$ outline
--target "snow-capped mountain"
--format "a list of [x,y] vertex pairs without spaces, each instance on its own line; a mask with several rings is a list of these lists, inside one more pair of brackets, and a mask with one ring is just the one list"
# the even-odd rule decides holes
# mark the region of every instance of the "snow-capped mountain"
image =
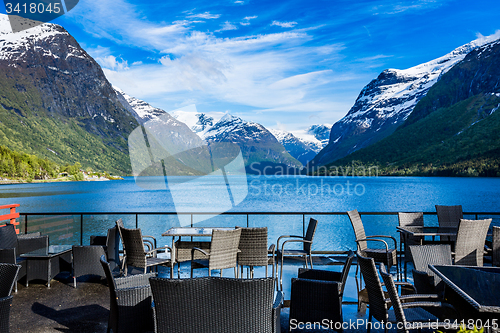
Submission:
[[96,170],[103,170],[125,174],[131,171],[128,162],[126,137],[139,124],[123,107],[99,65],[62,26],[46,23],[13,34],[7,15],[0,14],[0,80],[1,84],[0,109],[0,135],[4,146],[52,160],[62,164],[79,162],[85,167],[89,166]]
[[489,37],[483,37],[464,45],[441,57],[405,70],[391,69],[384,70],[379,76],[362,89],[355,103],[346,116],[332,126],[328,146],[317,155],[313,162],[317,165],[323,165],[343,157],[357,150],[372,144],[388,136],[407,119],[417,103],[438,80],[441,76],[462,60],[469,52],[498,38],[494,35]]
[[143,123],[149,120],[156,119],[163,115],[167,114],[164,110],[154,107],[148,103],[144,101],[131,96],[127,94],[119,88],[113,85],[114,90],[115,90],[120,101],[125,108],[141,123]]
[[204,113],[200,113],[193,110],[189,110],[189,106],[186,110],[177,110],[171,113],[172,116],[178,120],[186,124],[191,130],[197,134],[203,139],[205,134],[215,123],[217,123],[224,114],[221,112],[209,115]]
[[271,164],[274,166],[282,165],[285,167],[298,168],[302,167],[301,163],[291,156],[281,144],[277,140],[270,131],[260,124],[244,120],[230,114],[225,114],[221,119],[204,133],[205,140],[215,142],[231,142],[239,145],[242,152],[245,163],[250,171],[257,172],[263,170],[267,166]]
[[280,130],[271,129],[269,130],[278,141],[280,143],[281,143],[288,153],[304,165],[305,165],[310,161],[316,156],[317,152],[313,149],[305,142],[301,139],[296,137],[292,133]]

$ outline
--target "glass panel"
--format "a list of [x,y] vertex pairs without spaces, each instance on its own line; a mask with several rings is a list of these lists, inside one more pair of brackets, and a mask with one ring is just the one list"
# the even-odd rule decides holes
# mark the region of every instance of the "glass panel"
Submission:
[[310,218],[317,219],[318,223],[313,242],[312,251],[340,251],[355,250],[356,246],[354,234],[351,224],[347,215],[343,214],[341,215],[306,215],[305,222],[306,220],[306,229]]
[[179,221],[176,214],[151,215],[138,215],[138,225],[141,230],[143,235],[153,236],[157,242],[156,246],[161,247],[165,245],[171,246],[171,237],[165,237],[161,236],[164,232],[168,230],[169,228],[179,226]]
[[[278,238],[282,235],[296,235],[303,236],[304,231],[302,215],[266,215],[256,214],[254,215],[249,215],[249,227],[268,227],[268,244],[276,244]],[[302,244],[287,244],[287,249],[298,249],[302,248]],[[280,241],[280,247],[283,242],[284,241]]]
[[35,232],[41,232],[42,235],[49,235],[49,244],[53,245],[74,244],[80,244],[80,225],[81,227],[80,215],[28,215],[27,225],[28,223],[28,233]]
[[120,214],[91,214],[87,215],[83,215],[83,245],[90,245],[90,236],[107,236],[108,229],[115,226],[115,221],[121,218],[126,228],[135,228],[136,224],[135,219],[136,219],[135,214],[126,215]]

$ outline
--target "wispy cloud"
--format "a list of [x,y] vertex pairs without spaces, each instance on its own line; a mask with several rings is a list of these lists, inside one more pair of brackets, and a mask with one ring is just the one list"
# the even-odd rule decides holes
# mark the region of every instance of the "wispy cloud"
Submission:
[[217,19],[222,15],[218,14],[212,14],[209,12],[206,12],[198,14],[193,14],[186,17],[189,18],[193,18],[210,19]]
[[237,26],[228,21],[226,21],[221,25],[221,29],[216,30],[215,32],[228,31],[233,30],[237,30],[238,28]]
[[287,22],[273,21],[271,24],[271,26],[279,26],[285,28],[292,28],[297,25],[297,22],[291,21],[293,22]]
[[241,23],[240,21],[240,25],[246,26],[250,25],[250,20],[257,18],[257,16],[248,16],[242,19],[244,20]]

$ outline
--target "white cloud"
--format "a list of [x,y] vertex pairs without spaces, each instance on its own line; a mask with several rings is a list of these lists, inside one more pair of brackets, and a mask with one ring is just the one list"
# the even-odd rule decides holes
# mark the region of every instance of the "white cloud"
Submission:
[[197,14],[193,14],[186,17],[190,18],[194,18],[211,19],[216,19],[220,17],[222,15],[218,14],[212,14],[208,12],[203,12],[205,13]]
[[221,29],[214,31],[217,32],[224,31],[237,30],[238,28],[238,27],[228,21],[221,25]]
[[114,56],[113,55],[109,55],[109,56],[95,58],[95,59],[101,66],[102,67],[107,68],[112,70],[121,71],[129,69],[127,61],[122,59],[118,59]]
[[293,22],[285,22],[273,21],[271,24],[271,26],[279,26],[285,28],[293,28],[296,24],[297,26],[297,22],[291,21]]
[[242,22],[240,22],[240,25],[246,26],[250,25],[250,22],[249,21],[253,19],[257,18],[257,16],[246,16],[248,17],[244,17]]

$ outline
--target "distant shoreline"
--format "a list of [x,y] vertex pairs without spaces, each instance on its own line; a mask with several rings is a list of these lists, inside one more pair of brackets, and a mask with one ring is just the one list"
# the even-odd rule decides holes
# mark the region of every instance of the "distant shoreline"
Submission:
[[111,176],[110,178],[104,177],[95,178],[89,177],[85,179],[81,180],[76,180],[70,177],[65,177],[50,179],[35,179],[30,181],[25,179],[6,179],[0,178],[0,185],[7,185],[22,184],[43,183],[66,182],[73,182],[96,181],[105,181],[118,180],[122,180],[125,178],[118,176]]

